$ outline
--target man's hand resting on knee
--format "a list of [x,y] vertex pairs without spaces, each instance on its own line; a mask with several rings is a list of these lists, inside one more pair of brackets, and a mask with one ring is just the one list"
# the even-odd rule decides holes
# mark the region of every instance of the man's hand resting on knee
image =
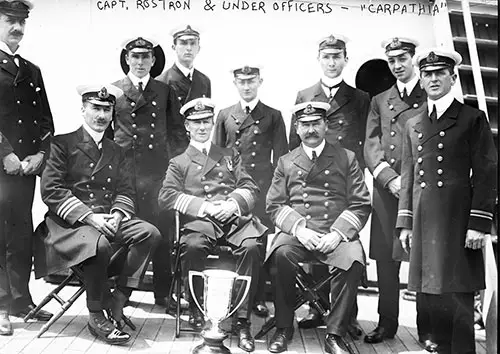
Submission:
[[117,231],[118,227],[115,220],[113,215],[109,214],[99,213],[92,213],[85,217],[83,221],[87,224],[93,227],[104,234],[107,239],[111,241],[114,239],[116,231]]

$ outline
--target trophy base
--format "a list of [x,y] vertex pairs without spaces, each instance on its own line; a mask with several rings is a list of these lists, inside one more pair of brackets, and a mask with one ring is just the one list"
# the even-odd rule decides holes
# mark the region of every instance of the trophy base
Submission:
[[216,339],[204,338],[204,342],[193,349],[192,354],[231,354],[231,352],[228,348],[224,346],[223,341],[224,337],[221,341],[221,339]]

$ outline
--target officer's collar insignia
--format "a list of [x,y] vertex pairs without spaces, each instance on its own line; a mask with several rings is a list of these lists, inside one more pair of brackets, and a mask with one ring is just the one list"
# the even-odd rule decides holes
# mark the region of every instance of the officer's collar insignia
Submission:
[[107,87],[102,87],[100,91],[98,93],[98,97],[102,100],[108,99],[109,98],[109,94],[106,88]]
[[401,47],[402,45],[399,39],[400,38],[395,37],[389,45],[389,48],[393,50]]
[[316,111],[312,106],[311,104],[308,104],[304,110],[303,113],[306,114],[311,114],[316,112]]
[[200,101],[199,101],[195,104],[194,109],[194,110],[199,111],[205,110],[205,105]]
[[426,59],[426,62],[429,63],[434,63],[438,61],[439,59],[437,55],[432,51],[428,54],[428,55]]

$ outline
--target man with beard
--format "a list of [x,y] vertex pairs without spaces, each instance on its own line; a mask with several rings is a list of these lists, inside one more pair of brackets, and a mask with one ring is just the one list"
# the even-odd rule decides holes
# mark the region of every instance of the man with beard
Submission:
[[173,31],[173,43],[172,48],[175,52],[177,57],[175,62],[172,67],[158,77],[158,80],[170,85],[175,89],[181,106],[196,98],[203,97],[211,98],[211,83],[209,78],[198,70],[194,68],[194,61],[200,50],[200,33],[187,25],[185,28],[177,29]]
[[[363,172],[364,169],[363,146],[365,135],[365,128],[370,102],[368,93],[347,85],[343,79],[342,73],[348,62],[346,46],[348,39],[341,35],[330,35],[319,42],[318,54],[317,59],[323,74],[320,80],[314,85],[298,92],[295,104],[310,101],[316,101],[329,103],[330,107],[326,114],[326,121],[328,128],[325,137],[326,141],[331,144],[339,144],[343,147],[354,152]],[[300,328],[314,328],[324,323],[315,309],[311,307],[309,314],[298,323]],[[289,138],[289,151],[300,145],[300,140],[295,128],[295,117],[292,115]],[[356,302],[353,312],[352,325],[349,330],[355,338],[363,333],[356,320],[357,308]],[[314,267],[313,274],[318,280],[325,272],[327,267]],[[324,289],[326,297],[329,289]]]
[[157,202],[158,192],[170,159],[184,150],[188,142],[182,118],[179,112],[180,106],[174,88],[153,78],[163,69],[164,63],[160,63],[160,48],[152,38],[139,37],[126,40],[123,44],[122,59],[125,58],[124,70],[127,76],[113,84],[123,90],[124,95],[117,99],[114,123],[114,141],[123,147],[132,170],[132,182],[136,192],[136,211],[138,216],[158,227],[162,235],[162,241],[153,255],[153,279],[155,304],[166,307],[168,301],[167,296],[171,279],[170,268],[170,227],[172,219],[169,213],[160,215]]
[[[0,220],[0,335],[11,335],[13,331],[9,318],[9,314],[19,317],[25,317],[34,306],[28,287],[32,263],[32,237],[33,229],[31,212],[34,194],[36,177],[43,169],[45,159],[49,151],[50,137],[54,130],[52,117],[40,69],[35,65],[19,55],[20,42],[23,38],[27,19],[33,6],[32,2],[27,0],[0,0]],[[44,310],[37,314],[36,319],[45,321],[49,320],[52,315]]]
[[296,299],[295,284],[298,264],[303,261],[312,260],[319,260],[332,271],[336,268],[337,273],[330,282],[329,313],[325,320],[327,326],[324,352],[334,354],[349,354],[351,350],[344,338],[348,331],[356,298],[358,285],[362,276],[365,262],[363,249],[359,237],[359,232],[366,222],[371,211],[370,198],[363,174],[353,152],[343,148],[338,144],[329,144],[325,138],[328,128],[326,117],[327,112],[330,108],[329,104],[322,102],[305,102],[294,106],[296,130],[302,141],[300,146],[280,158],[266,200],[266,210],[275,224],[281,231],[275,238],[267,257],[271,270],[272,281],[275,294],[275,308],[276,330],[270,341],[268,349],[273,353],[280,353],[286,351],[293,334],[294,307]]

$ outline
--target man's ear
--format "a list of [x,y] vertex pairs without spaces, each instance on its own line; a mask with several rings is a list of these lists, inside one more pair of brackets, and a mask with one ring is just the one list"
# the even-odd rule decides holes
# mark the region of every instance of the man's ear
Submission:
[[451,81],[452,87],[456,82],[457,78],[457,74],[453,72],[453,74],[451,76]]

